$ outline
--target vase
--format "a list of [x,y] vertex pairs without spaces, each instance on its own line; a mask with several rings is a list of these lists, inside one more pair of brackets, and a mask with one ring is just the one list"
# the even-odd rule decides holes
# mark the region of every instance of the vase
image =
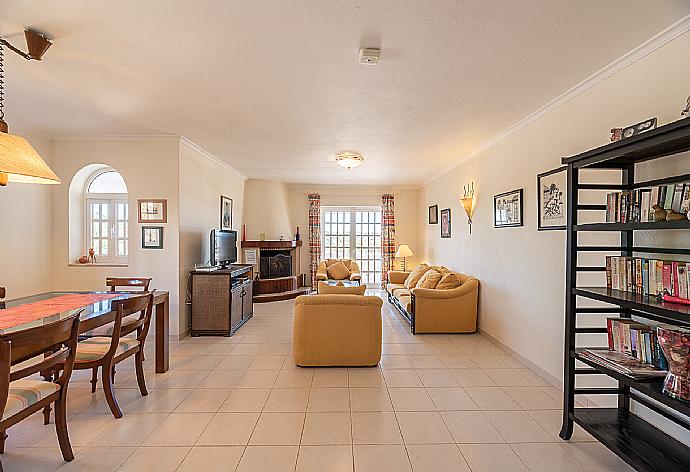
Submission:
[[664,381],[663,388],[663,393],[673,398],[690,402],[690,331],[680,328],[670,329],[658,327],[657,332],[658,341],[668,364],[668,373]]

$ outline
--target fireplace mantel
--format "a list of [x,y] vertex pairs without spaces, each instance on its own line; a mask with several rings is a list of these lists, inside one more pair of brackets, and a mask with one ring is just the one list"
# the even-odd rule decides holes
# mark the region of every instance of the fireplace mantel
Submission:
[[257,240],[245,240],[241,242],[241,247],[244,248],[274,249],[292,249],[297,247],[302,246],[302,240],[298,241],[284,240],[283,241],[277,240],[267,240],[263,241]]

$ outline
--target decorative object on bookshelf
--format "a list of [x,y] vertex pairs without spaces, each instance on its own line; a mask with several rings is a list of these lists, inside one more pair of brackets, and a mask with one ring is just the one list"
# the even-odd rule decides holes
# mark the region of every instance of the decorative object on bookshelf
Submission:
[[438,224],[438,205],[433,205],[428,208],[429,215],[428,220],[429,218],[429,224]]
[[468,218],[469,233],[471,234],[472,216],[475,204],[474,191],[474,186],[472,181],[471,185],[463,186],[463,197],[460,202],[464,209]]
[[657,204],[656,204],[652,206],[653,210],[653,221],[666,221],[666,211]]
[[638,222],[681,221],[687,219],[685,207],[690,206],[690,182],[680,182],[662,185],[652,185],[648,187],[611,193],[607,194],[606,211],[606,223],[625,223]]
[[523,225],[523,188],[500,194],[494,196],[494,227],[511,227]]
[[448,209],[441,210],[441,228],[440,226],[441,234],[441,238],[451,238],[451,211],[448,207]]
[[566,229],[566,207],[567,183],[566,174],[567,166],[563,166],[537,175],[537,192],[538,214],[538,230],[557,230]]
[[690,96],[688,96],[687,101],[685,108],[681,111],[681,118],[686,118],[690,117]]
[[232,216],[233,210],[233,201],[231,198],[221,195],[220,199],[221,199],[220,227],[221,231],[232,230],[232,226],[233,220]]
[[661,326],[657,330],[659,343],[668,362],[668,372],[664,381],[663,388],[663,392],[670,397],[690,402],[690,330],[685,330],[678,328],[669,329]]
[[657,118],[655,117],[623,128],[622,133],[622,139],[629,138],[651,130],[655,129],[657,125]]
[[621,140],[622,138],[622,133],[623,129],[621,128],[613,128],[609,131],[611,132],[611,136],[610,141],[612,142],[616,142]]
[[678,212],[672,209],[668,210],[666,210],[666,221],[679,221],[686,220],[688,219],[686,214]]

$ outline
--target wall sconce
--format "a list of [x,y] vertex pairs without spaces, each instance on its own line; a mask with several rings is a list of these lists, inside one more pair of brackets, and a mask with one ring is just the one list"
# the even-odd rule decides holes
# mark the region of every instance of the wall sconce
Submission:
[[472,215],[474,208],[475,203],[474,194],[474,188],[473,182],[467,186],[463,186],[463,197],[460,201],[466,213],[468,218],[469,232],[471,234]]

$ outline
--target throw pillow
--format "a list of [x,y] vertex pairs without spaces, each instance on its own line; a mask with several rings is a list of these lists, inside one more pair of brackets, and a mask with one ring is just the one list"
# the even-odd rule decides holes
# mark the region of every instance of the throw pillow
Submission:
[[328,267],[327,271],[329,278],[337,280],[342,280],[347,278],[350,276],[350,272],[342,261],[339,261]]
[[443,276],[438,270],[430,269],[424,274],[417,284],[415,288],[425,288],[432,289],[436,288],[437,284],[439,283]]
[[423,275],[431,268],[426,264],[420,264],[410,273],[404,283],[405,288],[410,289],[415,287]]
[[353,286],[336,286],[330,285],[324,282],[319,282],[318,293],[319,295],[326,294],[341,294],[360,295],[364,295],[367,288],[367,285]]
[[437,266],[433,265],[429,267],[435,270],[443,275],[444,275],[450,272],[450,271],[447,267],[443,266]]
[[448,290],[457,288],[461,286],[461,283],[458,277],[455,273],[450,272],[444,275],[437,285],[435,289],[444,290]]

